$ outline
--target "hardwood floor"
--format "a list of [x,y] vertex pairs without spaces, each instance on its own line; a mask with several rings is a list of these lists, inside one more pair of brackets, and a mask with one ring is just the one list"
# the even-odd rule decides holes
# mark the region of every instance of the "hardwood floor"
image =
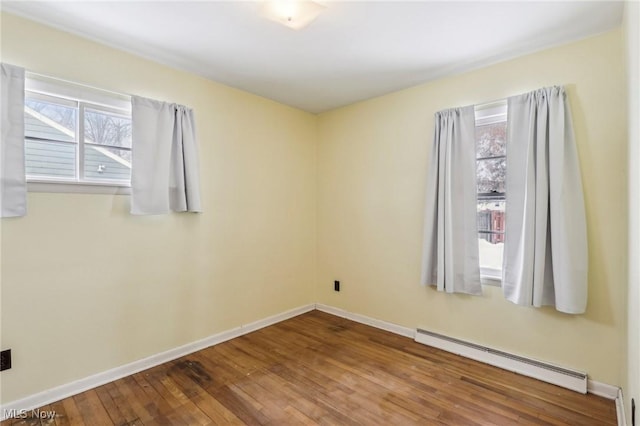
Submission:
[[470,360],[416,343],[409,339],[318,311],[311,312],[119,380],[41,408],[43,414],[55,412],[54,419],[16,419],[4,421],[0,425],[202,425],[217,424],[282,425],[286,424],[381,425],[609,425],[617,424],[614,402],[591,395],[584,395]]

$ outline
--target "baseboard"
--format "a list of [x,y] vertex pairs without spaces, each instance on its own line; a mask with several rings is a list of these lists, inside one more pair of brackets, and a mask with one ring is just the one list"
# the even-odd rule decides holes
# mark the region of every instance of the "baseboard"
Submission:
[[414,339],[415,335],[415,330],[410,328],[401,326],[396,324],[368,317],[363,315],[353,313],[334,307],[322,304],[316,304],[316,309],[324,312],[370,326]]
[[161,364],[249,333],[310,311],[315,310],[315,304],[309,304],[219,333],[191,343],[118,367],[66,384],[5,404],[0,407],[0,421],[5,419],[6,414],[22,410],[31,410],[60,400]]
[[587,391],[588,393],[592,394],[612,400],[616,400],[618,397],[620,391],[619,387],[595,381],[591,380],[588,380]]
[[618,426],[627,426],[626,413],[624,407],[624,399],[622,389],[618,388],[617,395],[615,399],[616,407],[617,418],[617,422]]

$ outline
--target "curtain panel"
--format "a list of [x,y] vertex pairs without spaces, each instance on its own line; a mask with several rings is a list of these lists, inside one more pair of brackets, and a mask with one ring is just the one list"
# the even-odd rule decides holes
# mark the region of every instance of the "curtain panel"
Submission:
[[475,138],[475,118],[473,106],[440,111],[435,114],[435,126],[430,168],[427,186],[421,285],[435,285],[439,291],[478,295],[482,293],[479,268],[478,237],[476,214],[477,205]]
[[131,213],[138,215],[165,214],[171,212],[201,212],[197,148],[193,114],[192,110],[184,106],[133,96],[132,101],[132,135],[133,145],[132,154]]
[[0,217],[18,217],[26,215],[26,198],[27,191],[25,169],[24,116],[25,80],[25,69],[4,63],[0,65],[0,88],[1,92],[0,125],[1,130],[0,153]]
[[581,177],[569,106],[564,87],[551,87],[508,98],[508,119],[506,197],[506,225],[502,285],[505,297],[512,302],[521,305],[539,307],[543,305],[555,306],[558,311],[574,314],[585,313],[587,301],[587,276],[588,262],[586,220]]

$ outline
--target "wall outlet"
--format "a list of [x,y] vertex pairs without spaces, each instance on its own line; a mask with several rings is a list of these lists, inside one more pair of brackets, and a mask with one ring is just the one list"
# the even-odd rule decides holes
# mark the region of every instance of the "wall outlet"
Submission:
[[12,364],[11,359],[11,349],[7,349],[0,352],[0,371],[3,371],[11,368]]
[[336,281],[338,280],[334,281],[334,291],[339,292],[340,290],[340,281]]

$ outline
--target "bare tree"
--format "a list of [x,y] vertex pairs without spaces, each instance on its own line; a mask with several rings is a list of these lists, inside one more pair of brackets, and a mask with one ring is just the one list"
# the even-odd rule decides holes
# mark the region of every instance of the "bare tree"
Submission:
[[129,147],[131,134],[131,124],[130,120],[123,118],[103,113],[91,111],[85,111],[85,133],[87,141],[99,144],[117,147]]
[[506,165],[506,161],[505,157],[506,151],[506,123],[498,123],[490,125],[476,127],[476,153],[478,159],[477,164],[477,176],[478,192],[483,193],[489,193],[496,192],[500,193],[505,191]]
[[25,103],[28,107],[64,127],[75,132],[76,124],[77,110],[74,108],[31,99],[27,99]]

